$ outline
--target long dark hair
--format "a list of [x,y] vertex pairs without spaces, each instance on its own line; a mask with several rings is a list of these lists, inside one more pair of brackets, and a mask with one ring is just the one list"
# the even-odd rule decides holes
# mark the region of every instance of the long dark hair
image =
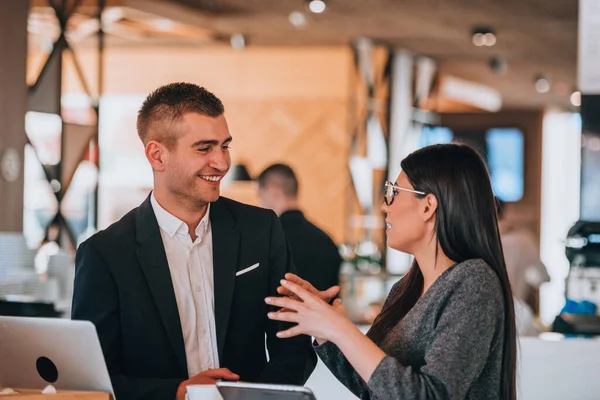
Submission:
[[[438,206],[435,218],[435,231],[436,239],[446,256],[458,263],[471,259],[482,259],[493,269],[500,281],[504,297],[504,312],[505,322],[500,399],[516,400],[516,364],[517,342],[513,299],[500,240],[495,202],[488,171],[484,162],[477,152],[466,145],[445,144],[425,147],[412,153],[402,161],[401,166],[408,179],[416,190],[435,195],[438,201]],[[402,281],[399,289],[382,312],[375,320],[367,335],[378,344],[392,327],[405,317],[418,300],[423,289],[423,276],[416,260]]]

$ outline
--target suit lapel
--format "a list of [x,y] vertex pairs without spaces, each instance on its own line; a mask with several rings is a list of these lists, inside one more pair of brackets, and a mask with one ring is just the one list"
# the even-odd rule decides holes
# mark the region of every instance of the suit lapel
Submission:
[[211,205],[210,215],[213,245],[214,294],[215,308],[215,321],[219,358],[221,362],[223,358],[223,353],[233,297],[237,269],[240,234],[235,228],[235,220],[230,212],[223,203],[223,201],[219,200]]
[[155,302],[161,319],[176,356],[180,369],[187,376],[187,365],[184,342],[177,304],[168,264],[158,224],[149,197],[138,208],[136,219],[136,239],[137,245],[136,250],[138,259]]

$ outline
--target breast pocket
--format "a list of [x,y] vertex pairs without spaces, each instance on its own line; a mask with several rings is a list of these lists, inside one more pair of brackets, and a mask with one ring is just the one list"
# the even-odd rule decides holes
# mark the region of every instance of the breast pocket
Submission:
[[249,273],[251,273],[260,267],[260,263],[256,263],[248,267],[242,269],[236,272],[236,277],[239,277]]
[[236,272],[235,283],[235,297],[237,306],[246,311],[261,309],[265,306],[264,298],[268,296],[268,283],[267,264],[262,262],[257,263],[243,263],[244,266]]

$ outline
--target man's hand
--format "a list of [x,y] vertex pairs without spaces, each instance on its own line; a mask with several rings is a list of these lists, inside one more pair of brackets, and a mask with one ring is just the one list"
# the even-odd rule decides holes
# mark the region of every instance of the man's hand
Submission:
[[[334,286],[324,291],[319,291],[309,282],[292,273],[285,273],[285,279],[296,284],[300,286],[309,292],[315,295],[328,304],[333,298],[339,294],[340,290],[340,286]],[[283,286],[279,286],[276,291],[281,295],[289,297],[295,300],[302,301],[300,298]]]
[[185,400],[188,385],[207,384],[216,384],[217,380],[236,381],[240,379],[239,375],[232,372],[226,368],[220,368],[218,369],[210,369],[202,372],[181,383],[178,388],[176,395],[176,400]]

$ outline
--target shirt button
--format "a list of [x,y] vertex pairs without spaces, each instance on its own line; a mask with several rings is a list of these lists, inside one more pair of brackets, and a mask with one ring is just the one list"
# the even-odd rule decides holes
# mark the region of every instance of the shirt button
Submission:
[[196,292],[200,292],[201,290],[200,286],[196,286],[195,289]]

